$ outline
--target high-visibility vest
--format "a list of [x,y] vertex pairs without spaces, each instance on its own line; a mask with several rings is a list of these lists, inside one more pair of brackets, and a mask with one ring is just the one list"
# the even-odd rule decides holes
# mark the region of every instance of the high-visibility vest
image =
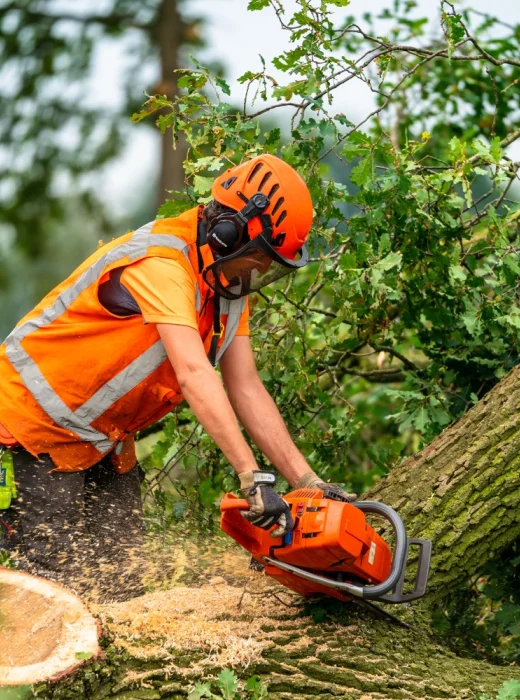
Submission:
[[[175,218],[158,220],[116,239],[97,250],[62,283],[47,295],[17,326],[0,347],[0,421],[24,447],[34,455],[48,453],[59,471],[77,471],[90,467],[111,451],[124,453],[134,433],[160,419],[182,401],[183,396],[155,324],[144,324],[141,315],[118,317],[103,307],[98,298],[98,287],[101,279],[112,270],[151,256],[170,258],[180,262],[194,278],[196,286],[195,299],[200,333],[209,352],[213,322],[213,298],[198,269],[197,237],[198,207]],[[235,335],[247,300],[243,298],[235,301],[221,300],[221,319],[224,330],[217,355],[218,362]],[[136,462],[131,454],[120,467],[121,472],[127,471]],[[205,265],[213,259],[207,245],[201,247]]]

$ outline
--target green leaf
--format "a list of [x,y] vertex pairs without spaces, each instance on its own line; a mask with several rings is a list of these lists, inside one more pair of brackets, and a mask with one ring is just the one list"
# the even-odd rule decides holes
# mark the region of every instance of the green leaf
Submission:
[[194,178],[194,191],[199,194],[204,195],[210,192],[214,181],[214,178],[195,175]]
[[455,49],[455,45],[463,39],[466,33],[462,22],[462,18],[460,14],[449,14],[443,11],[442,14],[442,19],[445,25],[448,42],[448,56],[450,59]]
[[194,688],[188,695],[188,700],[199,700],[204,697],[209,698],[217,698],[211,691],[209,683],[205,683],[197,682]]
[[520,697],[520,682],[516,680],[512,680],[504,682],[497,695],[497,700],[518,700]]
[[75,658],[79,660],[87,660],[93,657],[93,653],[91,652],[76,652],[75,654]]
[[159,209],[158,214],[160,218],[176,217],[183,212],[194,206],[194,202],[193,202],[188,198],[186,197],[182,199],[171,199],[166,201]]
[[402,260],[402,252],[391,252],[386,256],[382,259],[378,261],[374,267],[381,271],[385,272],[397,266],[400,267]]
[[502,157],[503,151],[500,141],[500,138],[495,136],[491,141],[490,150],[490,155],[494,162],[498,163]]
[[474,308],[470,309],[460,316],[467,330],[471,335],[475,335],[479,325],[478,310]]
[[228,83],[223,79],[219,77],[215,77],[215,81],[225,94],[230,95],[231,93],[230,87]]
[[251,11],[255,11],[264,9],[264,8],[269,6],[269,0],[250,0],[247,9]]
[[230,669],[222,669],[222,671],[217,678],[217,684],[221,690],[223,697],[227,700],[232,700],[235,698],[238,688],[238,680],[234,672]]
[[382,255],[388,251],[391,247],[391,241],[390,237],[388,233],[384,233],[381,237],[379,241],[379,254]]
[[468,273],[462,266],[458,265],[451,265],[449,269],[449,274],[450,278],[454,281],[462,281],[462,282],[466,281]]
[[350,178],[352,182],[360,187],[364,185],[372,178],[373,174],[373,160],[370,155],[362,160],[352,169]]
[[246,692],[251,693],[253,697],[253,700],[262,700],[267,697],[267,690],[266,686],[262,683],[259,677],[255,675],[248,679],[245,688]]
[[429,410],[426,407],[422,406],[410,416],[410,420],[419,432],[424,433],[429,424],[430,420]]
[[520,276],[520,264],[518,263],[518,259],[517,255],[509,254],[503,258],[503,264],[515,274]]

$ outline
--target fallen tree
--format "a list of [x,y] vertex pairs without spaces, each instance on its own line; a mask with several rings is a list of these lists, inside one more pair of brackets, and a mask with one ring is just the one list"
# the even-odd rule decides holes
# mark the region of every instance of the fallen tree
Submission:
[[305,696],[360,698],[366,700],[389,698],[477,698],[482,691],[494,695],[505,680],[520,679],[520,670],[457,656],[436,640],[431,628],[431,610],[449,592],[479,571],[484,564],[497,555],[520,534],[520,473],[518,468],[520,437],[520,368],[516,368],[463,418],[451,426],[420,453],[402,463],[364,497],[383,501],[399,510],[411,535],[433,539],[432,568],[428,595],[424,600],[392,610],[412,626],[405,630],[355,603],[322,603],[313,611],[303,600],[276,589],[264,576],[247,572],[247,557],[242,555],[240,567],[233,558],[224,577],[191,587],[183,586],[148,595],[130,602],[98,609],[109,640],[106,664],[97,664],[68,682],[37,690],[38,697],[55,698],[173,699],[186,697],[197,681],[214,678],[221,668],[232,667],[242,680],[258,673],[266,685],[269,698],[288,700]]

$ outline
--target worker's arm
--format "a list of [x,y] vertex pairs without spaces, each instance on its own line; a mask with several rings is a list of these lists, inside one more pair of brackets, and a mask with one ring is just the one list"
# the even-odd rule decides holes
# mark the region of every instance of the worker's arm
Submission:
[[208,360],[198,331],[188,326],[158,323],[156,326],[174,370],[182,392],[188,403],[199,421],[225,455],[237,473],[258,469],[254,456],[242,434],[234,412],[219,376]]
[[[219,376],[207,359],[202,341],[196,329],[188,326],[157,323],[157,328],[168,355],[183,394],[197,418],[225,455],[239,476],[242,493],[249,504],[249,511],[243,513],[244,517],[254,524],[270,532],[272,537],[278,537],[290,531],[295,525],[287,504],[268,484],[255,485],[255,476],[261,476],[253,454],[241,432],[234,412]],[[271,528],[275,523],[279,526],[275,529]]]
[[276,405],[264,386],[257,372],[249,336],[236,336],[220,361],[221,371],[231,404],[236,414],[252,439],[261,451],[287,480],[291,486],[295,486],[305,474],[312,475],[312,469],[294,443],[280,414]]

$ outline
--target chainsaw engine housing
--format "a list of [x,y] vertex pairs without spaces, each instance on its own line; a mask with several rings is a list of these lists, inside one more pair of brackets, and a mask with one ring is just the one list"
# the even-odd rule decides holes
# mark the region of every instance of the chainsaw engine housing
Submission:
[[[300,489],[285,495],[284,499],[289,505],[295,524],[293,531],[280,538],[272,538],[268,532],[252,525],[239,511],[249,509],[248,501],[227,493],[221,503],[221,529],[252,554],[252,563],[265,568],[265,573],[303,596],[324,594],[344,600],[350,596],[393,603],[403,603],[422,597],[426,591],[432,547],[429,540],[416,538],[408,540],[403,522],[393,509],[379,502],[359,501],[349,503],[321,490]],[[395,543],[393,553],[387,543],[366,520],[365,512],[382,516],[392,527]],[[419,553],[415,560],[415,582],[411,591],[404,592],[409,545],[419,546]]]

